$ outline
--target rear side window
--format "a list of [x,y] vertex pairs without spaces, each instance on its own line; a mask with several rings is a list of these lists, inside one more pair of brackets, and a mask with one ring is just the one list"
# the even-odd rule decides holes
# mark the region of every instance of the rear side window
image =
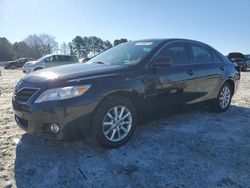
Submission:
[[72,62],[73,60],[71,56],[61,56],[64,62]]
[[71,56],[72,60],[72,61],[77,62],[78,60],[76,56]]
[[182,43],[174,43],[167,46],[158,54],[156,58],[170,58],[172,62],[172,65],[180,65],[189,64],[188,54],[185,45]]
[[55,55],[54,57],[53,55],[53,60],[51,61],[56,62],[60,62],[61,60],[61,56]]
[[198,64],[202,64],[209,63],[213,62],[213,57],[211,53],[210,53],[208,49],[200,45],[195,44],[191,44],[192,55],[192,59],[194,63]]

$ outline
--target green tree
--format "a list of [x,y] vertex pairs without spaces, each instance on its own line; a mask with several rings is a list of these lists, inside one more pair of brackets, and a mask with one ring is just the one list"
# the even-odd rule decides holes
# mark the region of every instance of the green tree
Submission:
[[113,47],[112,46],[112,45],[110,41],[106,40],[107,41],[104,41],[103,45],[105,50]]
[[69,51],[70,55],[76,55],[73,51],[73,46],[72,42],[70,42],[68,43],[69,49],[70,53]]
[[87,43],[85,42],[85,38],[84,40],[81,36],[77,36],[72,40],[71,45],[71,46],[73,54],[77,55],[79,59],[80,58],[84,58],[87,57],[88,53],[86,50],[87,46]]
[[13,55],[14,53],[12,44],[5,38],[3,37],[4,38],[0,38],[0,61],[6,61],[11,60],[13,59]]
[[114,40],[113,45],[114,43],[114,46],[118,45],[122,43],[128,42],[129,41],[125,38],[120,38],[122,39],[118,39]]
[[101,52],[106,48],[104,48],[104,44],[103,40],[95,36],[90,36],[88,39],[88,44],[89,52],[92,53],[90,54],[94,56]]

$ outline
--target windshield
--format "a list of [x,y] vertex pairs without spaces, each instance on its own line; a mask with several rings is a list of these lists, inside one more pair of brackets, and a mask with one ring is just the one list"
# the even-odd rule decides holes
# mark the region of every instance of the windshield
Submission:
[[144,42],[129,42],[118,45],[94,57],[89,61],[87,62],[88,64],[95,63],[105,64],[114,65],[120,65],[124,64],[133,65],[138,63],[152,51],[160,42],[142,41]]
[[44,59],[48,57],[48,55],[44,56],[43,56],[36,60],[36,61],[40,62],[44,60]]

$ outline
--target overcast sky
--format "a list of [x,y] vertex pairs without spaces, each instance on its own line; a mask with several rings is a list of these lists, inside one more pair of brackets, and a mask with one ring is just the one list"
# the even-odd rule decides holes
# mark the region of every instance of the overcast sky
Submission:
[[250,0],[244,0],[176,0],[101,0],[32,0],[0,0],[0,37],[6,37],[12,42],[21,41],[30,34],[37,33],[46,33],[55,36],[58,42],[70,42],[76,35],[85,36],[97,36],[103,39],[112,41],[117,38],[127,38],[131,40],[150,38],[185,38],[197,40],[205,42],[209,44],[225,54],[232,51],[238,51],[250,54]]

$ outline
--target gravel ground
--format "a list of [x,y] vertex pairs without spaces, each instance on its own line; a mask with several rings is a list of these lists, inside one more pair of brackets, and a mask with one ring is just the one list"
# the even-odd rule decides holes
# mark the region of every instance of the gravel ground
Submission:
[[250,187],[250,83],[250,72],[242,73],[242,79],[240,87],[233,99],[232,106],[228,112],[221,114],[213,113],[206,109],[193,109],[186,112],[176,114],[139,126],[134,136],[127,145],[117,149],[107,150],[99,147],[89,141],[70,142],[70,143],[51,141],[31,136],[23,132],[14,122],[11,104],[11,98],[14,86],[23,75],[20,70],[3,70],[0,79],[0,87],[1,91],[0,104],[0,187],[200,187]]

